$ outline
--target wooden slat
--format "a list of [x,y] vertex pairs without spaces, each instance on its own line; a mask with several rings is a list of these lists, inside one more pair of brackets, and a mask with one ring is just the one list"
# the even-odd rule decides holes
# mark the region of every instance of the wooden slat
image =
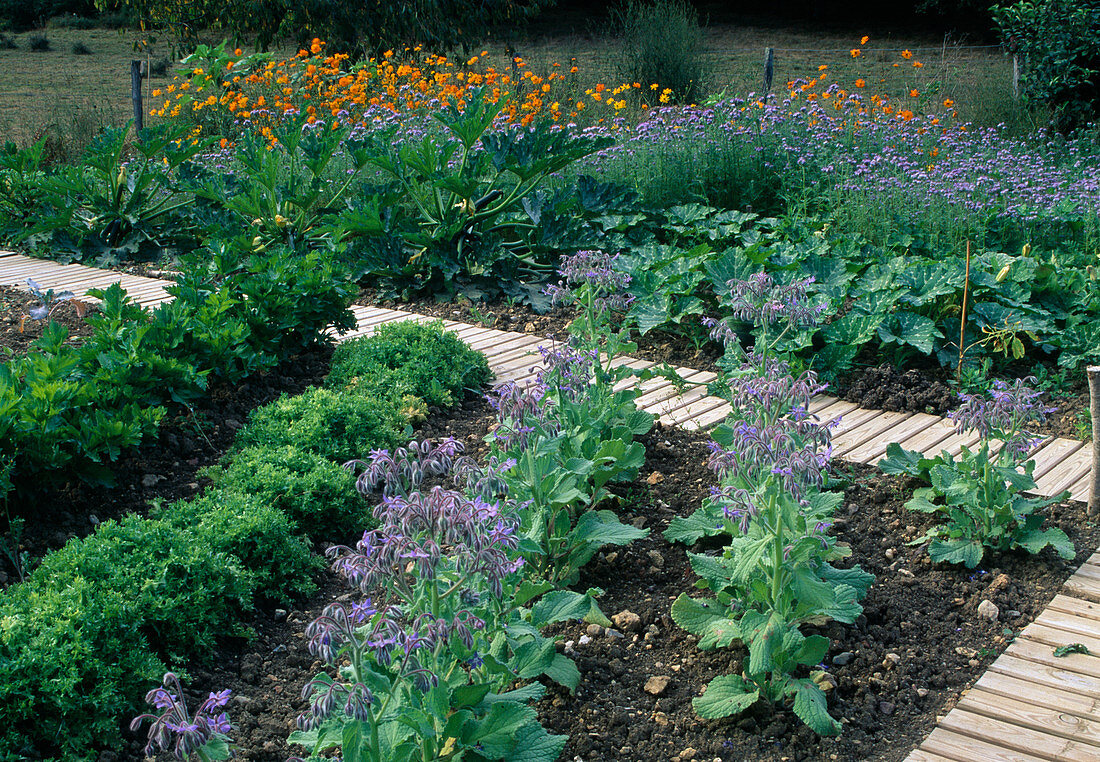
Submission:
[[1090,472],[1092,454],[1090,448],[1082,448],[1067,457],[1043,477],[1036,480],[1037,484],[1036,493],[1044,495],[1055,495],[1076,483],[1084,476]]
[[[1050,647],[1052,652],[1056,648],[1075,643],[1079,643],[1087,647],[1092,654],[1100,654],[1100,637],[1080,632],[1070,632],[1044,623],[1034,622],[1025,628],[1019,637],[1027,639]],[[1081,654],[1072,654],[1066,657],[1056,657],[1068,659]],[[1099,661],[1096,666],[1100,666]]]
[[806,410],[812,415],[816,415],[821,410],[840,401],[838,398],[828,395],[820,394],[812,397]]
[[954,426],[948,422],[941,419],[903,441],[898,443],[905,449],[914,451],[929,455],[937,455],[943,443],[956,436]]
[[1092,601],[1100,602],[1100,583],[1087,577],[1080,577],[1075,574],[1068,579],[1064,585],[1064,592],[1070,595]]
[[921,413],[917,413],[900,422],[897,426],[881,434],[881,436],[848,452],[844,459],[854,462],[870,464],[874,464],[884,457],[887,447],[894,442],[901,442],[918,434],[941,420],[936,416]]
[[[921,745],[918,751],[940,755],[940,759],[949,759],[953,762],[1034,762],[1048,762],[1048,758],[1034,756],[1025,752],[1006,748],[988,740],[979,740],[941,728],[936,728]],[[915,752],[907,758],[906,762],[916,762],[921,758],[914,756]]]
[[1019,638],[1014,641],[1006,652],[1007,655],[1088,677],[1093,684],[1096,691],[1100,694],[1100,658],[1087,654],[1074,654],[1064,657],[1054,657],[1052,646],[1024,638]]
[[1033,476],[1037,481],[1047,474],[1071,455],[1084,447],[1084,442],[1063,438],[1054,438],[1031,454],[1031,460],[1035,461]]
[[[664,379],[660,379],[666,382],[659,387],[655,387],[650,391],[642,395],[635,399],[635,405],[641,409],[650,411],[666,401],[680,397],[681,393],[677,385]],[[694,376],[690,376],[684,379],[689,384],[694,383]],[[685,390],[690,392],[690,388]],[[705,390],[705,384],[702,388]]]
[[[1096,746],[1050,735],[998,719],[991,718],[956,707],[941,721],[940,726],[963,735],[1000,745],[1018,752],[1028,753],[1059,762],[1096,762],[1098,750]],[[981,760],[979,755],[974,761]]]
[[[680,416],[693,406],[689,405],[672,412],[667,416],[662,416],[660,420],[664,422],[672,422],[672,425],[679,425],[688,431],[703,430],[709,429],[724,421],[732,410],[731,406],[724,401],[719,406],[701,411],[693,411],[690,416],[685,419]],[[708,403],[716,398],[707,397]]]
[[1067,595],[1058,594],[1049,604],[1048,609],[1062,612],[1087,619],[1092,619],[1100,622],[1100,604]]
[[655,409],[648,411],[661,417],[688,405],[708,397],[706,384],[701,384],[688,389],[681,394],[662,403]]
[[1088,502],[1090,498],[1091,480],[1091,471],[1084,475],[1081,479],[1069,488],[1071,495],[1071,499],[1083,502]]
[[[992,664],[989,671],[1018,678],[1037,686],[1044,686],[1062,692],[1075,694],[1093,699],[1100,699],[1100,683],[1095,678],[1065,669],[1061,664],[1040,663],[1005,652]],[[1051,653],[1051,661],[1063,661],[1054,658]]]
[[832,440],[833,452],[833,457],[849,461],[854,460],[848,455],[852,450],[872,442],[880,441],[895,427],[909,418],[910,414],[905,413],[883,412],[882,414],[849,431],[834,435]]
[[1096,717],[1100,702],[1096,699],[1070,692],[1039,685],[1027,680],[993,671],[986,671],[973,687],[995,696],[1002,696],[1016,700],[1025,699],[1030,703],[1052,711],[1063,712],[1083,718]]
[[1100,639],[1100,622],[1095,620],[1076,616],[1048,608],[1037,617],[1034,623],[1062,631],[1067,636],[1081,636]]
[[1093,760],[1100,759],[1100,723],[1078,715],[1042,707],[1028,700],[1030,696],[1016,698],[994,694],[975,688],[964,694],[956,708],[1040,733],[1046,736],[1053,736],[1093,747]]
[[841,400],[836,400],[810,414],[816,415],[823,424],[827,424],[859,409],[857,404]]
[[942,756],[934,752],[925,750],[922,748],[914,750],[906,759],[906,762],[956,762],[955,758]]

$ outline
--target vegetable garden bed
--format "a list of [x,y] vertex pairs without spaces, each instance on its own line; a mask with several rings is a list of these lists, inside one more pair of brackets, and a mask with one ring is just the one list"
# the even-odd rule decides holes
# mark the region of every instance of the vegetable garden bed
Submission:
[[[1079,549],[1076,560],[1065,563],[1052,554],[1036,557],[1011,555],[975,570],[928,564],[924,551],[905,545],[931,523],[901,508],[913,484],[899,477],[884,477],[867,468],[840,469],[850,482],[837,526],[838,538],[853,544],[853,560],[877,576],[856,627],[835,625],[824,630],[833,642],[827,663],[837,682],[829,707],[846,725],[840,738],[820,739],[788,712],[762,709],[727,721],[701,721],[690,703],[712,677],[737,669],[744,654],[737,651],[704,652],[668,618],[671,601],[693,583],[684,549],[660,536],[672,516],[691,514],[715,479],[705,465],[707,435],[660,427],[643,438],[648,457],[637,481],[616,488],[622,520],[653,529],[648,538],[600,555],[585,569],[577,588],[602,587],[600,606],[611,616],[627,610],[638,615],[638,623],[612,635],[583,624],[554,626],[561,645],[576,661],[583,677],[575,695],[554,687],[538,706],[540,718],[550,731],[570,735],[562,760],[670,760],[693,748],[697,760],[781,762],[785,760],[902,760],[1017,633],[1043,609],[1069,575],[1100,543],[1100,530],[1086,520],[1081,503],[1060,504],[1053,509],[1051,524],[1065,528]],[[238,729],[240,759],[275,762],[296,753],[285,741],[306,704],[299,691],[321,666],[305,647],[302,630],[330,600],[348,595],[348,589],[329,576],[319,592],[304,604],[287,609],[266,609],[253,623],[259,638],[250,644],[221,648],[211,657],[215,668],[195,667],[193,696],[229,687],[236,696],[227,707]],[[436,413],[416,433],[437,440],[453,435],[480,455],[495,412],[484,400],[474,398],[455,410]],[[997,623],[979,617],[976,606],[987,598],[1004,612]],[[657,696],[645,689],[653,677],[671,678]],[[138,743],[118,759],[141,759]]]

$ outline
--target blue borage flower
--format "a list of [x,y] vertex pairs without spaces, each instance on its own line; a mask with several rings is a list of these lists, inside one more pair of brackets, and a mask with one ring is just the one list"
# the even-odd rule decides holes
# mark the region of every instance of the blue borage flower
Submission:
[[148,740],[144,750],[146,756],[153,757],[159,751],[169,751],[178,759],[187,759],[190,755],[203,752],[212,741],[227,741],[227,735],[232,728],[227,714],[218,710],[226,706],[230,697],[230,690],[211,693],[199,706],[193,715],[189,713],[178,678],[173,672],[166,672],[163,678],[163,687],[157,687],[147,693],[145,700],[161,712],[157,715],[145,713],[135,718],[130,725],[131,730],[137,731],[145,720],[152,721],[148,730]]

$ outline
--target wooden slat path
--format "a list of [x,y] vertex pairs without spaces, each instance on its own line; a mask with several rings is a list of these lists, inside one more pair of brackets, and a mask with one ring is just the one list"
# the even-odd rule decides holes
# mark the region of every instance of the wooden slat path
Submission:
[[31,278],[43,289],[52,289],[56,291],[70,290],[79,296],[84,296],[88,290],[95,288],[104,289],[116,283],[120,284],[134,300],[145,306],[153,306],[172,298],[163,290],[170,282],[75,264],[63,265],[55,262],[27,257],[23,255],[5,251],[0,253],[0,285],[27,289],[26,278]]
[[[869,410],[827,395],[820,395],[813,400],[809,411],[824,421],[837,421],[833,431],[833,456],[854,463],[873,464],[882,458],[889,443],[898,442],[905,448],[933,455],[945,450],[956,456],[963,446],[972,447],[979,441],[973,433],[956,434],[952,422],[930,415]],[[172,298],[163,290],[171,282],[76,265],[65,265],[0,250],[0,284],[26,289],[26,278],[31,277],[44,288],[67,289],[82,294],[88,290],[120,283],[137,302],[149,307]],[[638,400],[641,407],[655,414],[664,424],[704,430],[722,421],[731,409],[725,401],[706,395],[706,384],[715,379],[715,374],[677,367],[686,384],[679,389],[667,379],[655,378],[641,383],[644,393]],[[523,383],[533,379],[542,361],[537,348],[547,341],[538,336],[446,321],[444,325],[475,349],[484,352],[499,382],[512,381]],[[1087,499],[1091,447],[1086,443],[1057,437],[1043,442],[1033,452],[1039,494],[1051,496],[1068,490],[1074,499]],[[358,306],[352,308],[358,326],[338,340],[371,334],[381,324],[403,320],[428,321],[432,318],[397,310]],[[655,366],[652,362],[623,358],[617,361],[639,370]]]
[[[905,762],[1100,762],[1100,556],[1099,552],[1086,561],[1033,624],[1028,625]],[[978,442],[977,435],[956,433],[952,423],[936,416],[869,410],[827,395],[813,398],[809,411],[824,421],[837,421],[833,431],[834,456],[852,463],[873,464],[882,458],[890,442],[933,456],[943,449],[954,455]],[[0,250],[0,285],[24,288],[30,276],[44,288],[69,289],[79,293],[119,283],[140,303],[149,307],[172,298],[163,290],[170,282],[72,265],[61,265]],[[706,386],[716,374],[685,368],[675,368],[686,383],[680,387],[659,376],[641,383],[639,406],[655,414],[662,423],[695,430],[716,426],[730,413],[729,403],[706,394]],[[542,363],[537,349],[548,342],[541,337],[446,321],[443,325],[486,356],[498,383],[532,381]],[[1048,497],[1068,490],[1074,500],[1087,500],[1091,446],[1075,440],[1056,438],[1044,440],[1030,453],[1036,462],[1037,492]],[[337,340],[372,334],[382,324],[404,320],[427,322],[432,318],[396,310],[357,306],[352,308],[358,327]],[[1053,657],[1055,647],[1082,642],[1092,653]],[[655,366],[653,362],[619,357],[615,363],[640,370]]]

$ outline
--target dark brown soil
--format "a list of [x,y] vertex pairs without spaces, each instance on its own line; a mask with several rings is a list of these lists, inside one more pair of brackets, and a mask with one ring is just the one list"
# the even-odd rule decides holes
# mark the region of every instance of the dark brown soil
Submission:
[[[857,370],[841,378],[838,384],[840,397],[868,408],[877,408],[899,412],[919,412],[944,416],[960,405],[957,389],[948,382],[948,376],[942,368],[911,368],[904,371],[885,363],[880,365]],[[1080,377],[1054,394],[1048,392],[1043,398],[1043,405],[1058,408],[1045,422],[1033,426],[1032,430],[1039,435],[1077,439],[1090,439],[1091,434],[1083,424],[1090,403],[1083,371]]]
[[58,323],[69,329],[68,344],[78,345],[92,331],[84,318],[98,308],[92,304],[75,300],[58,302],[47,320],[35,320],[28,315],[30,308],[41,305],[40,301],[27,292],[5,286],[0,286],[0,362],[11,356],[21,356],[26,354],[31,343],[42,336],[48,322]]
[[[574,696],[552,684],[537,709],[547,729],[571,736],[562,760],[719,760],[723,762],[805,760],[902,760],[1022,627],[1044,608],[1068,574],[1100,544],[1100,532],[1078,503],[1054,506],[1050,522],[1063,528],[1078,545],[1077,561],[1065,564],[1048,552],[1039,557],[1004,555],[977,570],[930,565],[922,548],[906,545],[928,528],[928,517],[903,510],[915,483],[860,468],[840,475],[848,484],[836,526],[839,538],[851,544],[854,561],[877,576],[865,603],[865,612],[854,625],[831,624],[821,631],[833,641],[826,664],[838,685],[830,694],[830,711],[846,725],[839,739],[819,739],[784,708],[759,706],[741,716],[719,722],[696,718],[690,702],[714,676],[741,672],[742,649],[704,652],[668,618],[671,602],[693,587],[684,547],[667,543],[661,534],[673,516],[691,513],[714,480],[704,466],[706,435],[659,427],[644,438],[648,459],[636,482],[620,490],[618,509],[624,520],[653,530],[647,539],[599,555],[585,570],[577,588],[598,586],[606,590],[599,603],[609,616],[628,610],[640,616],[639,630],[613,634],[580,625],[562,626],[560,647],[576,659],[583,678]],[[300,689],[321,667],[304,647],[303,629],[326,603],[348,592],[326,576],[321,593],[290,612],[262,612],[255,624],[259,640],[244,646],[229,645],[212,657],[216,667],[192,670],[196,695],[228,687],[235,692],[229,707],[241,759],[274,762],[292,754],[284,742],[304,704]],[[460,437],[474,455],[485,450],[481,440],[492,421],[491,409],[481,400],[470,400],[458,411],[435,414],[417,435]],[[977,616],[977,605],[987,598],[1000,607],[1001,621],[991,623]],[[643,686],[654,675],[671,678],[661,696],[650,695]]]
[[[178,408],[171,410],[157,437],[124,454],[113,466],[116,484],[105,488],[76,481],[46,494],[30,495],[12,499],[12,513],[18,515],[22,505],[35,507],[27,512],[21,546],[34,559],[63,544],[70,538],[89,534],[98,523],[134,512],[144,514],[154,499],[171,501],[196,495],[200,489],[198,469],[217,463],[228,450],[237,432],[252,410],[275,399],[282,393],[298,394],[310,385],[321,383],[328,371],[331,349],[318,347],[239,384],[215,386],[207,397],[193,404],[192,409]],[[15,580],[15,571],[5,553],[0,555],[0,588]],[[7,541],[9,529],[0,522],[0,541]]]

